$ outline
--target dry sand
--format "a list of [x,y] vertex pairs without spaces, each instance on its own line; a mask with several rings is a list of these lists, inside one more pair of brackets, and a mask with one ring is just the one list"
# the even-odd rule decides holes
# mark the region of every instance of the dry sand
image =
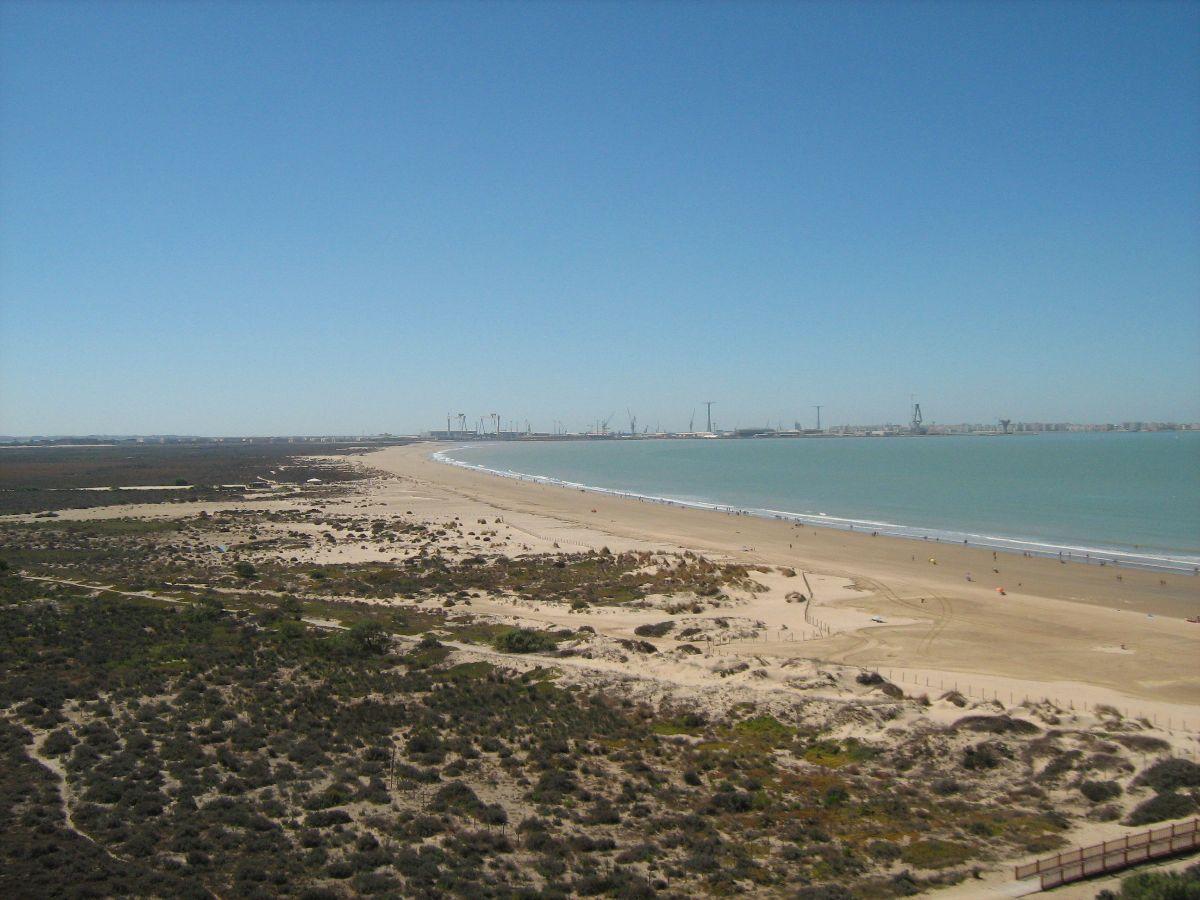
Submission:
[[[380,450],[362,457],[368,465],[399,476],[372,489],[373,503],[422,516],[503,519],[503,538],[492,547],[509,552],[588,548],[689,549],[745,563],[795,567],[816,577],[813,614],[833,632],[823,639],[788,642],[782,625],[804,634],[803,606],[784,604],[782,590],[770,590],[738,613],[765,622],[768,640],[738,642],[726,651],[761,656],[797,656],[892,670],[895,679],[929,686],[931,695],[954,684],[1005,701],[1025,695],[1057,698],[1064,705],[1106,703],[1143,715],[1200,730],[1200,626],[1184,620],[1200,612],[1200,578],[1037,559],[959,546],[835,531],[713,511],[696,510],[503,478],[435,462],[428,457],[439,445],[421,444]],[[636,623],[613,620],[607,627],[622,631]]]

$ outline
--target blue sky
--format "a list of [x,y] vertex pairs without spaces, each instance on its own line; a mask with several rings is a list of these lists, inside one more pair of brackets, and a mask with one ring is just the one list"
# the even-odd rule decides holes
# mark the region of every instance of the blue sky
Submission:
[[630,406],[645,424],[679,428],[706,398],[721,426],[812,417],[811,403],[824,403],[823,423],[902,421],[914,392],[932,421],[1200,419],[1200,5],[1156,3],[466,3],[1,3],[0,8],[0,433],[353,433],[437,428],[449,411],[576,427]]

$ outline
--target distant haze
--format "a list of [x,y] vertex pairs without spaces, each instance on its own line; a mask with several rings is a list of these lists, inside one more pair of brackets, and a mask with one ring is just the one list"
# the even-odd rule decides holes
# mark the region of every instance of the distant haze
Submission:
[[1159,3],[857,4],[406,4],[0,4],[0,433],[350,434],[445,428],[447,413],[579,430],[611,415],[611,427],[627,429],[627,406],[645,428],[702,427],[706,399],[720,427],[816,423],[812,404],[823,403],[822,424],[905,422],[914,393],[930,422],[1200,420],[1200,5]]

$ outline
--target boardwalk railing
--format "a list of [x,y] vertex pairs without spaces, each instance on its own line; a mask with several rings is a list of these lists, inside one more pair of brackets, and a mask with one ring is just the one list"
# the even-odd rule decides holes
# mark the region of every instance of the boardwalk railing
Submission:
[[1187,822],[1172,824],[1086,847],[1078,848],[1015,867],[1015,879],[1038,877],[1042,888],[1049,888],[1101,874],[1120,870],[1145,861],[1169,856],[1200,846],[1200,817]]

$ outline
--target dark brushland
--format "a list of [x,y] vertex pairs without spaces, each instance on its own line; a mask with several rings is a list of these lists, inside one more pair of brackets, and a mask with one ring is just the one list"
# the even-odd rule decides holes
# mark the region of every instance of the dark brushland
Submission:
[[[52,447],[15,446],[0,448],[0,514],[8,514],[188,500],[210,500],[233,496],[227,486],[247,485],[261,479],[288,484],[300,484],[313,477],[326,481],[356,480],[366,474],[358,470],[315,463],[305,454],[336,456],[361,452],[362,444],[352,442],[308,445],[301,449],[288,443],[247,442],[180,444],[144,444],[128,442],[105,446],[75,446],[66,444]],[[121,488],[151,486],[164,490],[125,490]]]

